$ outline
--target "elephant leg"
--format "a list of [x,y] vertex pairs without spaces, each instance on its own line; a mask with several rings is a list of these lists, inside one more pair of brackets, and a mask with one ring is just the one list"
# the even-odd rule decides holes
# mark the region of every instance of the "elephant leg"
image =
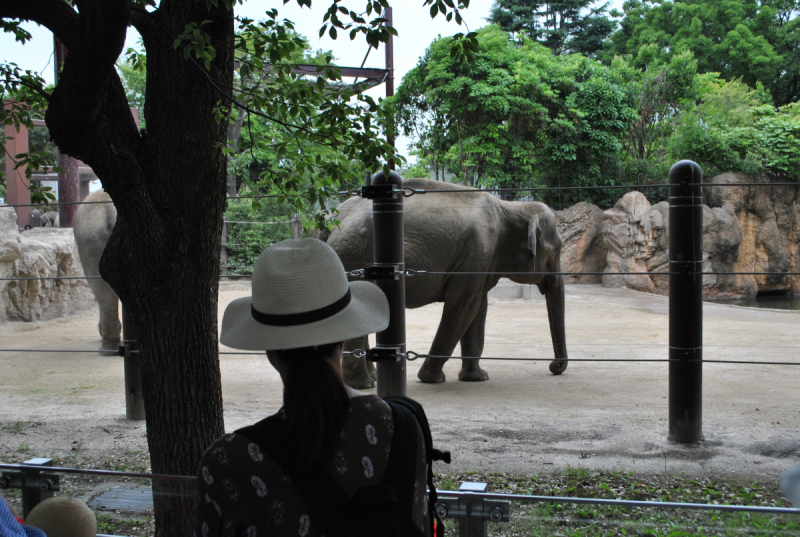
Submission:
[[[485,327],[488,305],[488,296],[484,295],[478,312],[461,339],[461,350],[462,356],[481,356],[483,351],[485,331]],[[466,359],[462,361],[462,368],[458,376],[459,380],[464,381],[483,381],[488,380],[489,376],[487,372],[481,368],[478,359]]]
[[[456,346],[476,315],[481,303],[477,300],[468,302],[460,301],[445,302],[442,318],[430,350],[429,355],[451,357]],[[422,382],[431,383],[440,383],[446,381],[446,376],[443,371],[443,367],[448,358],[426,358],[417,375]]]
[[[376,379],[371,375],[369,366],[371,365],[374,372],[374,364],[368,363],[363,357],[357,358],[351,355],[342,355],[342,372],[345,383],[352,388],[357,389],[366,389],[375,387]],[[369,349],[367,336],[359,338],[345,341],[344,351],[353,351],[357,349],[365,350]]]
[[119,317],[119,300],[116,294],[107,283],[101,280],[89,280],[95,284],[92,287],[99,306],[99,320],[98,327],[102,340],[101,346],[98,352],[102,355],[117,355],[120,342],[120,337],[121,325]]

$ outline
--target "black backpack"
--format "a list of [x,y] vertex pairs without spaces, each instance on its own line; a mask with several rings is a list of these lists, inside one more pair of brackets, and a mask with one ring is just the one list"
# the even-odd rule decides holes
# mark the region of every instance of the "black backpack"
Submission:
[[[417,422],[422,432],[426,451],[429,495],[428,509],[434,537],[444,537],[444,528],[435,511],[437,496],[433,482],[432,461],[440,460],[450,464],[450,454],[433,449],[430,428],[423,409],[416,401],[404,396],[391,396],[384,399],[393,411],[394,429],[389,461],[382,484],[359,489],[350,499],[330,473],[321,466],[314,468],[301,467],[294,459],[294,452],[287,442],[287,427],[285,421],[275,414],[253,425],[240,429],[235,432],[253,441],[284,470],[308,505],[313,519],[320,526],[319,533],[329,537],[415,537],[423,535],[411,517],[417,457]],[[434,527],[434,516],[437,522]]]

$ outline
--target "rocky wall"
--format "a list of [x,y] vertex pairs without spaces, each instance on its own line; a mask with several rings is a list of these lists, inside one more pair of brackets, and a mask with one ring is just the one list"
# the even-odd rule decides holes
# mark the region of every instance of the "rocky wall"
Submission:
[[[800,264],[800,186],[704,186],[703,229],[704,292],[708,296],[755,296],[759,291],[800,293],[800,283],[797,276],[726,275],[725,272],[797,272]],[[562,249],[562,270],[572,272],[603,272],[602,282],[605,287],[625,287],[643,291],[664,294],[668,293],[668,203],[662,202],[652,206],[641,192],[629,192],[622,197],[612,209],[604,211],[590,204],[582,203],[555,214],[564,243]],[[748,177],[741,174],[723,174],[711,179],[710,183],[723,184],[756,183],[768,185],[772,181],[763,177]],[[595,281],[591,277],[572,277],[571,282],[588,283]]]
[[20,233],[17,227],[15,210],[5,205],[0,205],[0,278],[71,277],[80,278],[69,280],[0,280],[0,322],[11,320],[32,321],[50,319],[66,315],[79,310],[91,308],[95,304],[94,297],[85,279],[76,248],[72,229],[36,228]]
[[[738,224],[742,231],[741,244],[736,258],[729,260],[728,264],[737,272],[797,272],[800,261],[798,247],[800,240],[800,185],[794,186],[731,186],[704,187],[704,203],[713,208],[731,206]],[[797,276],[772,276],[740,275],[721,278],[723,290],[751,296],[760,291],[782,291],[794,293],[800,292],[800,283]],[[763,177],[746,176],[738,173],[726,173],[713,178],[710,182],[728,184],[747,183],[768,184],[772,182],[792,182],[787,180],[773,181]]]
[[[603,211],[595,205],[582,202],[562,211],[555,211],[557,226],[563,241],[561,255],[561,267],[563,272],[589,272],[602,273],[606,265],[608,250],[603,233]],[[602,279],[602,274],[582,276],[565,275],[565,283],[600,283]]]

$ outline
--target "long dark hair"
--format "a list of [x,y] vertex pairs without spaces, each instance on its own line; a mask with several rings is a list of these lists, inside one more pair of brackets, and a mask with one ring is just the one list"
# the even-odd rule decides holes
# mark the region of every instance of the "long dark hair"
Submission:
[[326,359],[334,355],[339,342],[312,347],[275,351],[276,358],[287,365],[284,375],[284,409],[288,426],[288,440],[297,452],[299,461],[310,465],[325,464],[334,456],[333,452],[350,409],[349,397],[340,377]]

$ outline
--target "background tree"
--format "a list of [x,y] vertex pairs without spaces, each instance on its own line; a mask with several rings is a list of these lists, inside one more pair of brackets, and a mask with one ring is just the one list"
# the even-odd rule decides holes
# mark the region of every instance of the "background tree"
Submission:
[[555,55],[566,53],[579,53],[590,56],[602,49],[603,43],[615,30],[616,22],[608,16],[608,2],[595,7],[597,0],[567,0],[550,2],[538,0],[495,0],[488,21],[508,32],[524,35],[550,48]]
[[[60,151],[90,164],[119,211],[116,225],[102,258],[100,270],[128,308],[139,335],[148,442],[153,472],[192,475],[205,448],[224,432],[218,350],[217,325],[220,236],[225,199],[228,122],[234,104],[234,51],[254,52],[242,68],[256,72],[271,64],[281,85],[242,88],[253,97],[247,108],[280,124],[294,134],[275,148],[279,159],[308,139],[328,146],[348,160],[357,159],[373,170],[393,156],[393,150],[379,135],[379,104],[353,92],[327,93],[326,79],[337,79],[336,69],[322,70],[312,83],[292,76],[286,58],[302,44],[288,32],[294,28],[271,8],[266,23],[234,17],[234,0],[199,2],[192,0],[74,0],[74,6],[60,0],[6,0],[0,4],[1,27],[24,41],[31,37],[19,25],[24,19],[49,28],[69,51],[56,87],[50,92],[36,79],[3,63],[3,88],[29,87],[46,106],[46,124]],[[147,60],[145,106],[146,132],[140,132],[132,119],[126,94],[115,66],[123,49],[128,26],[134,26],[142,37]],[[363,35],[375,47],[393,32],[380,16],[387,0],[365,0],[363,12],[349,11],[334,0],[323,18],[323,31],[335,38],[339,30]],[[190,535],[194,498],[188,485],[154,481],[157,535]],[[317,169],[326,180],[302,191],[287,176],[273,178],[290,203],[323,198],[328,189],[346,174],[337,160],[327,162],[310,155],[301,166]],[[455,41],[454,56],[467,60],[474,49],[474,39],[469,34]],[[433,12],[461,21],[458,10],[448,9],[443,0],[425,0]],[[29,122],[25,111],[20,108],[3,113],[4,122]],[[182,209],[189,202],[199,218],[186,218]]]
[[[759,80],[770,92],[777,106],[797,101],[800,96],[800,25],[797,18],[800,5],[796,0],[697,0],[673,1],[627,0],[623,5],[625,15],[620,24],[620,30],[613,35],[608,57],[627,54],[635,58],[637,66],[644,68],[655,56],[662,62],[668,62],[672,56],[689,50],[697,60],[699,73],[718,72],[726,80],[740,79],[754,89]],[[650,47],[649,53],[643,56],[638,53],[644,47]]]
[[[575,185],[614,184],[621,175],[619,158],[623,139],[635,117],[634,99],[625,79],[597,62],[577,54],[554,56],[549,49],[524,37],[521,44],[510,41],[506,32],[493,24],[478,31],[479,48],[471,65],[456,65],[450,60],[447,38],[434,41],[416,67],[406,75],[391,103],[396,113],[399,128],[413,139],[413,146],[420,154],[443,161],[462,183],[495,187],[522,187],[547,184]],[[599,199],[601,192],[573,192],[560,199],[565,203],[578,198]]]

